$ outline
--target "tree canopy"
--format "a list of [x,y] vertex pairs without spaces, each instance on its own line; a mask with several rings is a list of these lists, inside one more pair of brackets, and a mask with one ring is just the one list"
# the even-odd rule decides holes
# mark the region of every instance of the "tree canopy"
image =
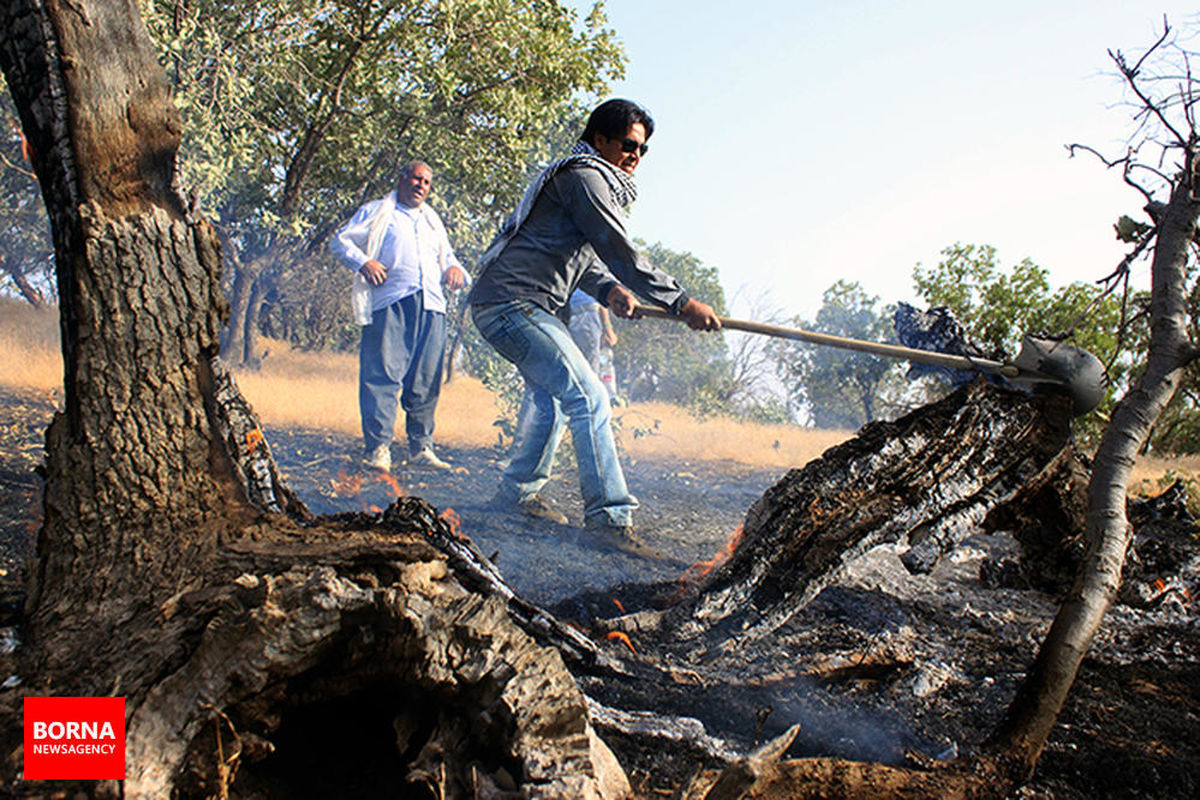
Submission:
[[[788,341],[775,344],[774,349],[778,371],[788,390],[789,405],[795,415],[807,417],[815,427],[831,429],[855,429],[880,417],[887,401],[884,387],[888,381],[895,381],[900,369],[896,362],[874,355]],[[844,337],[875,342],[895,342],[891,330],[892,306],[879,307],[880,297],[869,295],[858,283],[839,280],[824,292],[822,305],[812,322],[796,317],[793,323],[796,327]]]
[[[633,322],[618,320],[616,324],[620,341],[614,351],[614,365],[624,393],[631,400],[658,400],[692,407],[703,414],[727,410],[733,391],[725,341],[721,336],[703,336],[677,323],[652,320]],[[726,314],[725,298],[716,267],[704,263],[690,252],[674,251],[660,243],[649,245],[639,241],[638,246],[652,263],[675,278],[689,294],[706,302],[719,314]]]
[[[624,71],[624,56],[598,5],[583,19],[559,3],[536,0],[474,0],[446,4],[408,0],[248,0],[234,4],[205,0],[143,0],[143,11],[176,94],[183,121],[182,172],[200,207],[220,229],[232,272],[232,318],[225,351],[236,361],[252,361],[253,337],[264,327],[312,347],[343,343],[350,324],[345,308],[346,274],[320,251],[328,236],[356,206],[391,189],[401,165],[416,157],[428,162],[436,172],[433,202],[445,219],[457,248],[468,258],[486,243],[525,185],[527,167],[547,158],[552,132]],[[264,303],[270,320],[258,321]]]
[[589,95],[603,91],[624,69],[624,56],[598,7],[584,21],[558,3],[512,0],[436,3],[407,0],[248,0],[234,4],[205,0],[144,0],[145,16],[174,84],[184,124],[184,183],[196,192],[203,209],[241,233],[251,227],[318,238],[358,204],[391,188],[399,166],[412,157],[428,161],[439,175],[444,206],[488,222],[508,210],[524,183],[525,166],[544,154],[545,132]]

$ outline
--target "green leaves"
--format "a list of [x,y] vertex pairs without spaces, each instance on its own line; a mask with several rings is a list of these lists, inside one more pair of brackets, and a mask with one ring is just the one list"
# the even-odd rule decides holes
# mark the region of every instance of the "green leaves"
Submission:
[[[947,306],[964,326],[973,342],[999,359],[1015,357],[1025,333],[1053,338],[1070,333],[1070,342],[1093,353],[1108,366],[1111,385],[1106,401],[1082,424],[1081,433],[1088,436],[1099,432],[1098,419],[1108,416],[1115,394],[1137,365],[1144,346],[1144,330],[1133,322],[1134,308],[1122,310],[1122,297],[1104,294],[1097,285],[1078,282],[1053,290],[1050,285],[1048,271],[1025,259],[1007,270],[999,266],[993,246],[953,244],[942,251],[943,260],[933,268],[914,268],[915,289],[929,306]],[[1138,297],[1130,298],[1135,307]]]
[[[806,414],[816,427],[830,429],[854,429],[881,416],[888,406],[886,385],[898,382],[902,367],[900,363],[879,356],[790,341],[773,344],[773,351],[780,377],[788,389],[789,404],[794,411]],[[880,342],[894,341],[891,331],[892,306],[879,307],[880,299],[865,292],[857,282],[839,281],[824,292],[822,305],[813,321],[796,318],[791,324],[796,327],[861,340]]]
[[[632,401],[656,400],[688,406],[703,414],[726,412],[734,391],[724,337],[694,331],[677,322],[653,320],[630,322],[616,320],[619,341],[614,350],[615,370],[624,394]],[[721,315],[725,314],[725,300],[715,267],[706,265],[691,253],[673,251],[658,243],[647,246],[638,241],[638,245],[653,264],[676,278],[689,295],[708,303]]]
[[182,182],[223,235],[235,268],[253,265],[257,297],[268,299],[264,319],[274,333],[314,346],[333,345],[335,337],[313,342],[289,320],[333,331],[333,320],[311,320],[310,308],[337,308],[312,289],[328,282],[306,280],[300,271],[316,269],[326,240],[357,206],[392,189],[402,164],[419,157],[435,169],[432,203],[446,222],[457,253],[468,265],[480,253],[525,187],[530,167],[560,154],[558,130],[624,71],[624,54],[597,7],[585,21],[560,3],[544,0],[141,0],[143,15],[159,49],[161,62],[174,83],[185,129],[180,159]]
[[416,157],[431,162],[441,182],[459,186],[455,213],[495,218],[514,202],[524,184],[525,163],[543,157],[544,132],[588,94],[602,91],[623,69],[623,54],[598,14],[581,24],[572,10],[546,0],[476,0],[432,2],[405,0],[247,0],[232,4],[216,0],[142,0],[148,26],[159,44],[162,62],[175,83],[185,126],[182,166],[186,183],[197,193],[205,211],[228,227],[250,219],[279,233],[323,231],[365,199],[389,190],[401,163]]

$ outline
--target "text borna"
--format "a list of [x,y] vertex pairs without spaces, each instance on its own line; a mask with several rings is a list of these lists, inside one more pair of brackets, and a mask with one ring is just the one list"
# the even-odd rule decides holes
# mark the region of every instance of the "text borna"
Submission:
[[34,740],[44,739],[59,740],[82,740],[117,739],[111,722],[107,721],[102,722],[68,721],[64,722],[54,721],[48,723],[44,721],[33,721],[32,736]]

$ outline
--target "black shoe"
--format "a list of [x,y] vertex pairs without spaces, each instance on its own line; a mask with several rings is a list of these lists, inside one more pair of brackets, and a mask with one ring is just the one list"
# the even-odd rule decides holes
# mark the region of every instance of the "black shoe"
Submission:
[[517,506],[521,512],[529,516],[565,525],[569,522],[566,516],[553,508],[539,496],[535,495],[527,499],[518,501]]
[[651,560],[662,561],[666,558],[662,552],[646,543],[636,536],[632,525],[611,525],[601,522],[588,520],[585,526],[594,538],[607,546],[628,554]]

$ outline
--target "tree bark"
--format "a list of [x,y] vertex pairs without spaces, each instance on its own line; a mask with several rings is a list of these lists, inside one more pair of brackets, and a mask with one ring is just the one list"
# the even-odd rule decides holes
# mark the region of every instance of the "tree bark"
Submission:
[[262,309],[267,293],[263,275],[266,268],[263,258],[255,259],[248,264],[241,262],[233,252],[236,247],[230,246],[226,251],[234,260],[234,279],[229,313],[221,349],[222,356],[235,366],[256,369],[261,365],[261,353],[259,330]]
[[261,367],[262,357],[262,349],[260,345],[261,315],[268,293],[267,283],[262,270],[258,270],[252,284],[244,321],[243,346],[240,363],[247,368],[256,370]]
[[[221,521],[241,504],[228,476],[212,468],[211,421],[202,401],[224,305],[218,281],[219,255],[211,227],[188,219],[171,185],[179,126],[166,83],[143,29],[126,23],[136,7],[124,3],[44,6],[32,0],[6,4],[3,57],[51,219],[62,316],[66,408],[49,430],[45,520],[28,604],[31,652],[39,654],[36,673],[84,692],[101,692],[126,641],[94,622],[152,615],[157,602],[180,590],[193,569],[211,555],[221,535]],[[69,675],[70,649],[58,646],[68,641],[94,649],[99,669],[84,675]],[[140,597],[118,587],[145,586]]]
[[1070,410],[1067,398],[1045,396],[1030,399],[1024,393],[977,381],[896,421],[865,426],[855,438],[826,452],[820,459],[788,474],[753,505],[747,514],[742,538],[731,558],[698,586],[696,599],[668,611],[663,622],[680,638],[720,639],[723,649],[740,639],[756,640],[780,628],[836,577],[842,566],[880,543],[901,541],[910,544],[903,561],[913,572],[927,572],[963,538],[977,530],[989,514],[1048,473],[1056,474],[1070,466]]
[[1022,780],[1032,773],[1096,631],[1120,588],[1121,571],[1133,532],[1126,516],[1127,490],[1135,457],[1148,439],[1152,427],[1176,391],[1184,369],[1198,354],[1188,335],[1187,249],[1196,234],[1200,205],[1195,165],[1189,163],[1179,178],[1159,224],[1152,265],[1151,338],[1145,372],[1115,410],[1097,451],[1088,490],[1087,553],[1078,579],[1060,609],[1030,671],[991,743]]

